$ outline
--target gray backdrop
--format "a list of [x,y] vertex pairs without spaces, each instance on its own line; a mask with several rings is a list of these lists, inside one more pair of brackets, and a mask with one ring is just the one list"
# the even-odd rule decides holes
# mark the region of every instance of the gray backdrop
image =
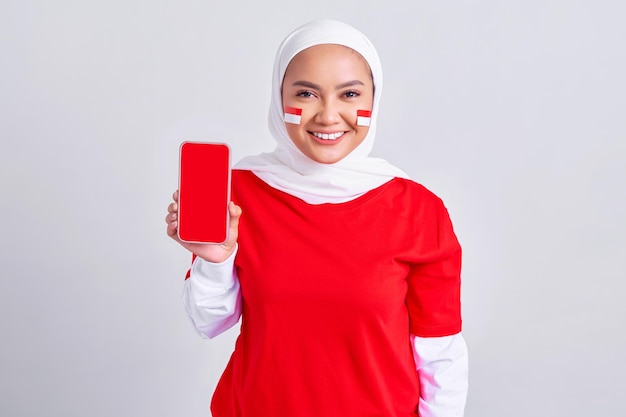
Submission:
[[272,65],[277,43],[293,28],[316,17],[338,18],[364,30],[378,47],[386,75],[375,155],[388,159],[445,199],[464,250],[463,296],[464,330],[471,354],[471,386],[466,417],[625,416],[624,270],[626,193],[625,56],[624,2],[615,1],[531,0],[520,1],[293,1],[239,2],[118,0],[102,1],[1,0],[0,7],[0,202],[3,240],[0,256],[0,416],[207,417],[211,394],[233,346],[237,328],[212,341],[202,340],[192,329],[179,299],[190,255],[165,236],[164,215],[177,181],[178,145],[183,140],[227,141],[234,151],[233,160],[274,147],[265,127]]

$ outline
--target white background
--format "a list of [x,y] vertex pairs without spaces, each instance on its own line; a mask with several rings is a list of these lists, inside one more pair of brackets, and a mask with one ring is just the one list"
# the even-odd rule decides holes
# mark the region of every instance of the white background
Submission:
[[344,20],[365,32],[377,46],[383,62],[385,78],[375,155],[389,160],[445,199],[464,250],[463,293],[464,332],[471,354],[471,386],[466,417],[626,416],[624,265],[626,248],[625,3],[607,0],[443,1],[288,1],[244,2],[134,0],[86,1],[1,0],[0,7],[0,197],[2,241],[0,256],[0,416],[207,417],[211,393],[232,349],[237,328],[212,341],[202,340],[191,328],[179,298],[190,256],[166,236],[164,215],[177,181],[178,146],[181,140],[227,141],[234,149],[234,160],[274,148],[266,128],[272,62],[278,44],[290,30],[311,19],[326,17]]

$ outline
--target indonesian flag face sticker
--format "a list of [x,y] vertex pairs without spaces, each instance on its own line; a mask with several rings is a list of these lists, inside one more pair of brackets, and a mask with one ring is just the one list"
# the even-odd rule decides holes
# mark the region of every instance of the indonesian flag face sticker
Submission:
[[299,125],[301,122],[302,109],[285,106],[284,111],[285,111],[284,116],[284,121],[287,123],[295,124]]
[[357,110],[357,125],[360,126],[370,126],[371,118],[371,111],[367,110]]

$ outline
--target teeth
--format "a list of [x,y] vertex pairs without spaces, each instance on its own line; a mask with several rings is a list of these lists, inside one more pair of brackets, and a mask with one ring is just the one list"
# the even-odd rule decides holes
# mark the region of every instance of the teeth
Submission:
[[321,139],[326,140],[335,140],[342,136],[345,132],[339,132],[327,134],[328,133],[322,133],[312,132],[313,135]]

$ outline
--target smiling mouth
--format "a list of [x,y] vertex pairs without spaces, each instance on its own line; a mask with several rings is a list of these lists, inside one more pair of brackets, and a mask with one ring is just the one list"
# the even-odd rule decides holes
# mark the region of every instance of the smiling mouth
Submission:
[[329,133],[309,132],[312,135],[319,139],[333,141],[338,139],[343,136],[346,133],[342,131],[342,132]]

